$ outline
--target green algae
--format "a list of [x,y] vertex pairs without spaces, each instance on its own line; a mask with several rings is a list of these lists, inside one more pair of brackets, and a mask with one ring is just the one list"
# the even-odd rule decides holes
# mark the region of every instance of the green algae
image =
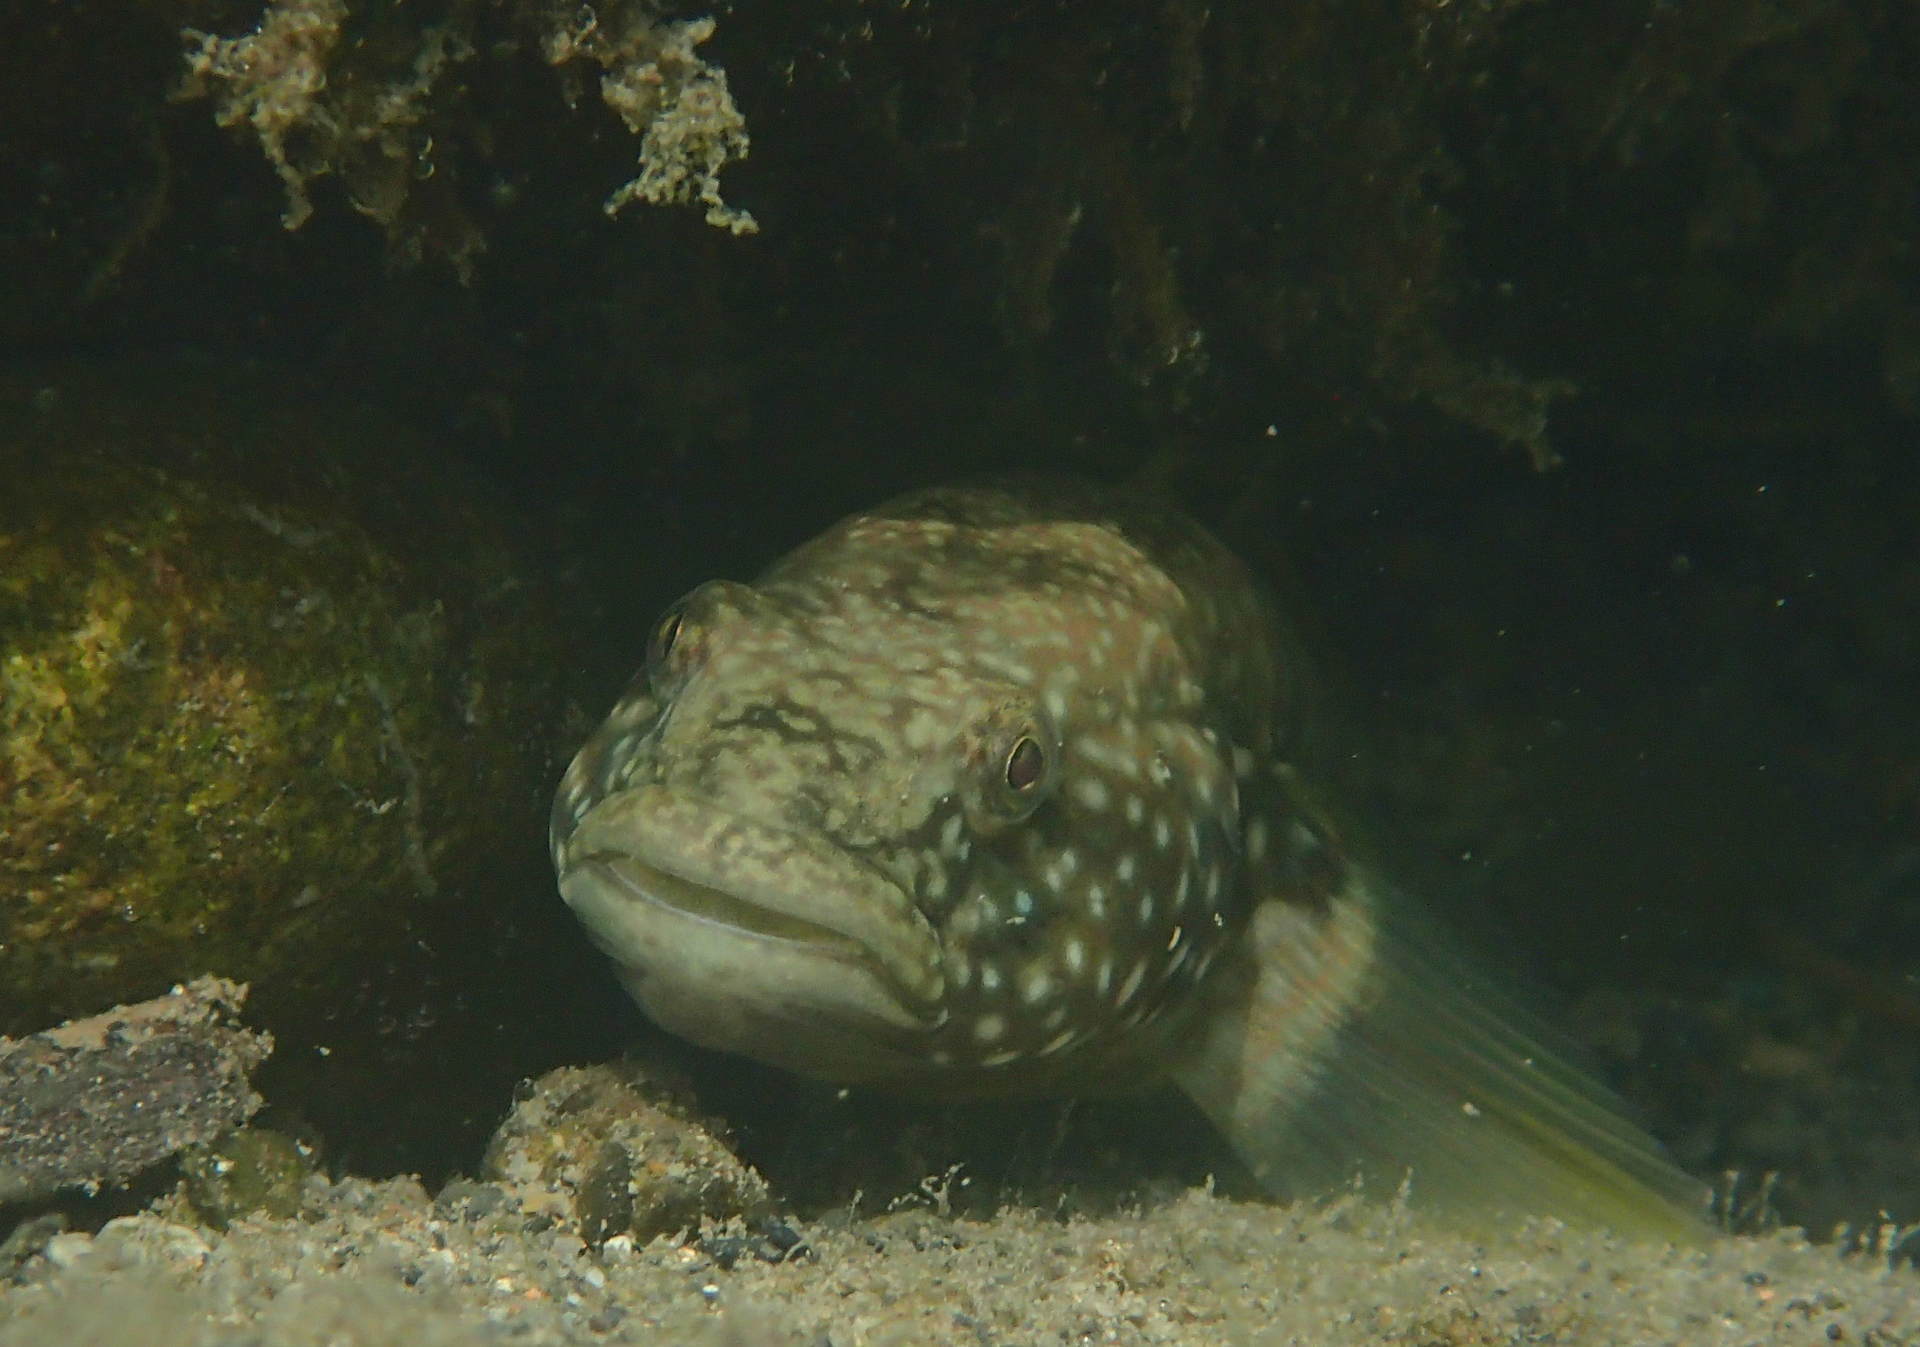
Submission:
[[210,1227],[225,1231],[239,1218],[257,1215],[286,1219],[299,1214],[306,1181],[316,1172],[315,1151],[290,1137],[267,1128],[243,1127],[210,1144],[194,1147],[181,1158],[182,1196],[188,1213]]
[[283,1021],[353,999],[362,956],[405,939],[426,914],[464,901],[497,861],[499,838],[532,825],[547,780],[557,658],[532,590],[516,572],[505,520],[445,465],[412,471],[407,433],[364,410],[327,407],[257,375],[167,368],[59,373],[0,385],[0,824],[0,1031],[24,1031],[210,971],[255,983]]

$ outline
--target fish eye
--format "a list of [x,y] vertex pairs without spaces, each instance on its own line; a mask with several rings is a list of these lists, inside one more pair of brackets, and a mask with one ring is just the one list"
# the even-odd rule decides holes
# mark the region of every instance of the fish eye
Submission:
[[1016,822],[1029,816],[1051,792],[1054,783],[1056,754],[1052,746],[1054,741],[1046,726],[1029,715],[1021,715],[1002,731],[998,759],[998,778],[988,796],[991,811],[1005,822]]
[[964,796],[970,824],[982,837],[1025,820],[1043,805],[1056,787],[1060,764],[1058,738],[1046,714],[1016,699],[987,710],[968,735],[967,755],[970,765]]
[[1014,743],[1007,755],[1004,766],[1004,778],[1007,785],[1017,796],[1026,797],[1036,792],[1045,779],[1046,755],[1040,744],[1030,735],[1022,735]]
[[649,642],[649,658],[656,663],[661,662],[670,657],[681,632],[684,618],[684,606],[676,603],[666,611],[656,623]]
[[653,694],[670,698],[678,692],[679,685],[710,657],[717,645],[744,615],[750,614],[760,597],[748,586],[717,580],[700,585],[667,607],[655,622],[646,640],[644,665],[639,676],[646,678]]
[[689,635],[687,615],[687,600],[683,599],[669,607],[656,622],[647,642],[645,673],[657,689],[666,680],[671,680],[685,663],[684,655]]

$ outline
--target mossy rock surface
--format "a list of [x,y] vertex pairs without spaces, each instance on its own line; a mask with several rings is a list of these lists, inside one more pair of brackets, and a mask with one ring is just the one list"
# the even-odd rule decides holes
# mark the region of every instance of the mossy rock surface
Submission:
[[433,927],[479,920],[506,850],[538,837],[556,749],[558,644],[547,606],[510,545],[511,519],[392,422],[364,409],[331,405],[268,371],[178,365],[94,365],[0,380],[0,889],[0,1032],[22,1033],[210,971],[251,982],[275,1027],[333,1016],[366,995],[367,961]]

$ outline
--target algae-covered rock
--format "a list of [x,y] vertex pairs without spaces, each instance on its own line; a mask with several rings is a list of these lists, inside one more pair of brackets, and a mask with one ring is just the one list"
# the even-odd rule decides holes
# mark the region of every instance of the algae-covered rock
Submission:
[[367,1008],[367,953],[425,942],[429,927],[480,923],[508,839],[538,835],[560,702],[552,683],[558,660],[542,604],[509,544],[508,520],[443,459],[430,465],[406,431],[367,409],[331,405],[269,371],[175,364],[129,367],[108,364],[0,378],[0,1032],[32,1028],[210,972],[253,983],[263,1015],[276,1030]]

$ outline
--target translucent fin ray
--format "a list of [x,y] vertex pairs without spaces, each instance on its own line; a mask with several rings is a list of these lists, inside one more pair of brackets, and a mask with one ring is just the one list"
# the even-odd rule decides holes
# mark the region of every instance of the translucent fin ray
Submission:
[[1307,1196],[1353,1186],[1387,1197],[1406,1185],[1415,1207],[1479,1228],[1514,1217],[1546,1216],[1648,1237],[1693,1241],[1704,1236],[1707,1188],[1680,1171],[1605,1090],[1575,1068],[1551,1038],[1424,917],[1355,870],[1324,912],[1266,903],[1250,927],[1251,960],[1222,982],[1218,1012],[1207,1016],[1176,1078],[1226,1134],[1263,1183],[1284,1195]]

